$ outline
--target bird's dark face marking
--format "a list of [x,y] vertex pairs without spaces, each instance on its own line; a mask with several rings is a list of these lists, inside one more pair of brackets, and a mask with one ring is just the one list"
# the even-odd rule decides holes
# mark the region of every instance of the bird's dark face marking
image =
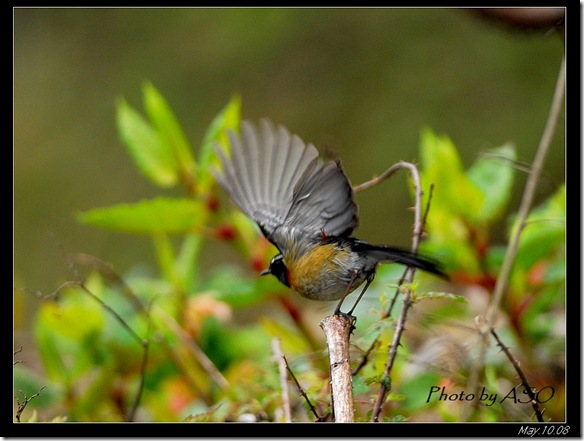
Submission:
[[263,271],[262,271],[261,275],[271,274],[275,276],[281,283],[290,288],[288,277],[288,270],[285,265],[283,261],[283,256],[280,254],[271,259],[269,268]]

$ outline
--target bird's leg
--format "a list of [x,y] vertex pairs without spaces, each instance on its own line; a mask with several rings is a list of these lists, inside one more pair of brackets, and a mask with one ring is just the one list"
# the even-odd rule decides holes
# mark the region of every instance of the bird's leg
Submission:
[[[336,307],[334,313],[336,315],[344,314],[345,313],[341,313],[340,309],[342,304],[344,300],[347,296],[352,290],[351,289],[358,275],[358,271],[354,271],[354,272],[353,276],[344,293]],[[354,306],[351,310],[351,313],[354,309]],[[362,294],[358,297],[360,298]]]
[[358,297],[350,311],[349,310],[348,315],[352,315],[352,313],[361,299],[372,282],[375,276],[375,272],[371,272],[373,273],[369,274],[366,280],[366,283],[364,287],[360,293]]

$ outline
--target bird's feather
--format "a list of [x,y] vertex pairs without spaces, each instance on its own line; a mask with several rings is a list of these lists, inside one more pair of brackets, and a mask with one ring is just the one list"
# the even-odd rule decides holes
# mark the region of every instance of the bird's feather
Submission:
[[311,144],[306,144],[296,135],[291,134],[284,126],[275,126],[268,120],[262,119],[259,128],[247,121],[241,122],[241,135],[229,132],[230,148],[229,158],[218,146],[216,150],[224,167],[222,172],[215,170],[214,175],[236,205],[259,225],[263,232],[284,254],[290,246],[291,240],[300,234],[314,240],[322,235],[337,236],[348,236],[358,225],[357,210],[351,185],[338,162],[319,159],[317,149]]

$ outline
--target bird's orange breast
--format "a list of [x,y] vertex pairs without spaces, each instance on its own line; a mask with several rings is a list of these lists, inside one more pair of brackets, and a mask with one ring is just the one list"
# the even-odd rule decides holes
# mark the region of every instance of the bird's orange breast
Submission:
[[284,263],[288,271],[288,280],[290,287],[305,297],[318,300],[333,300],[341,298],[345,293],[347,287],[346,278],[346,269],[343,264],[349,257],[349,252],[333,244],[319,244],[309,251],[296,258],[292,253],[284,258]]

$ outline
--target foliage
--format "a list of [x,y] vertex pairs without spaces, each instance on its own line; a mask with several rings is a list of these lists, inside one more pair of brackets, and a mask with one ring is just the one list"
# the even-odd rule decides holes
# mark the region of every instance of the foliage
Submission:
[[[121,276],[94,256],[71,256],[72,268],[89,267],[87,276],[64,285],[42,303],[35,324],[35,337],[44,370],[44,379],[28,374],[25,366],[15,366],[15,390],[23,390],[30,397],[44,385],[46,389],[27,405],[23,420],[84,421],[283,421],[282,385],[271,343],[277,337],[296,380],[321,417],[329,413],[328,366],[323,339],[309,323],[320,321],[311,311],[272,277],[257,277],[276,251],[263,237],[255,225],[221,197],[210,170],[219,165],[213,148],[227,149],[227,130],[239,130],[241,101],[236,95],[211,123],[196,156],[168,103],[151,83],[143,87],[144,116],[123,99],[117,103],[117,124],[122,142],[143,176],[162,190],[183,189],[182,197],[157,196],[151,199],[93,209],[76,215],[80,223],[121,233],[144,235],[152,239],[158,271],[135,271]],[[516,150],[509,144],[490,150],[465,171],[452,141],[425,128],[421,135],[421,170],[425,196],[430,208],[426,221],[427,240],[422,244],[423,251],[442,260],[454,284],[446,284],[420,274],[412,286],[414,308],[392,376],[382,376],[397,314],[377,320],[395,295],[399,308],[403,295],[391,288],[399,276],[392,265],[382,266],[367,296],[379,302],[371,310],[362,312],[352,339],[356,364],[371,347],[366,364],[353,379],[357,420],[367,421],[380,383],[390,388],[384,407],[384,421],[458,421],[467,401],[450,399],[465,386],[478,335],[471,327],[473,316],[490,294],[501,262],[503,248],[489,242],[489,228],[502,218],[509,202],[515,174]],[[512,347],[536,387],[554,386],[556,396],[546,404],[548,418],[563,419],[564,334],[557,328],[564,316],[565,248],[565,187],[560,187],[554,196],[532,211],[522,241],[501,314],[501,335]],[[515,372],[494,348],[487,359],[485,388],[502,398],[516,383]],[[531,421],[529,408],[508,400],[498,405],[480,407],[475,421],[518,420]],[[246,266],[220,262],[210,268],[203,246],[228,246]],[[288,375],[293,421],[314,421],[308,405]],[[435,390],[443,391],[449,398],[441,400]],[[511,217],[508,229],[516,228]]]

